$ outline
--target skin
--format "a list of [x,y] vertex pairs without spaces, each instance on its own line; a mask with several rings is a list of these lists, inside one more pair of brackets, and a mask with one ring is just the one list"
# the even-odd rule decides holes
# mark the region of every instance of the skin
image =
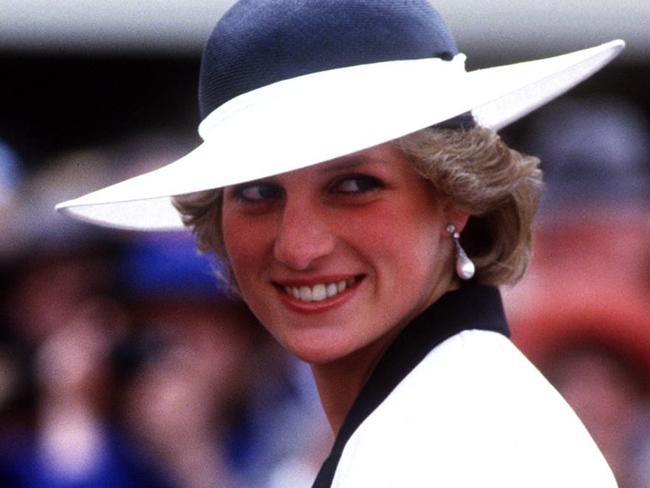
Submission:
[[[334,430],[338,430],[347,412],[379,358],[406,324],[456,284],[453,272],[453,242],[445,227],[451,223],[462,230],[468,215],[437,195],[429,183],[417,174],[398,146],[388,143],[317,165],[225,189],[222,220],[225,249],[243,298],[272,335],[289,351],[311,364],[325,412]],[[283,287],[299,287],[354,280],[344,292],[322,301],[305,302],[292,297]]]

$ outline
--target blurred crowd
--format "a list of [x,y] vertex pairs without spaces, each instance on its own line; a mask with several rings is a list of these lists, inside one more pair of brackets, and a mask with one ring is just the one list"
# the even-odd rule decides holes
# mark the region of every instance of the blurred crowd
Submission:
[[506,292],[506,306],[513,330],[513,339],[570,403],[592,435],[610,464],[622,488],[650,487],[650,218],[648,174],[650,167],[650,131],[645,114],[634,106],[621,100],[600,99],[564,100],[551,105],[538,114],[527,132],[526,150],[541,157],[547,186],[537,222],[532,266],[523,282]]
[[[332,441],[307,366],[284,354],[229,289],[227,270],[214,255],[198,256],[188,233],[141,234],[100,229],[61,217],[53,212],[53,204],[172,160],[189,148],[170,134],[143,135],[111,147],[82,149],[43,163],[37,173],[25,174],[19,155],[0,143],[0,266],[2,270],[0,341],[0,487],[179,487],[260,487],[279,488],[309,486]],[[570,402],[606,456],[623,488],[650,488],[650,213],[648,209],[650,133],[644,113],[621,100],[583,100],[555,102],[533,119],[519,147],[542,158],[547,186],[535,234],[535,253],[529,275],[519,285],[503,291],[515,341]]]

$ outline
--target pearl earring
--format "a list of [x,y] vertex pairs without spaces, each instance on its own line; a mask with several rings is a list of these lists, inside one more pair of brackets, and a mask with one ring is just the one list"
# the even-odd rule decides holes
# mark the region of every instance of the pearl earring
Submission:
[[456,249],[456,272],[459,277],[464,280],[469,280],[475,275],[475,266],[462,247],[459,240],[460,236],[454,224],[449,224],[446,229],[451,235],[454,241]]

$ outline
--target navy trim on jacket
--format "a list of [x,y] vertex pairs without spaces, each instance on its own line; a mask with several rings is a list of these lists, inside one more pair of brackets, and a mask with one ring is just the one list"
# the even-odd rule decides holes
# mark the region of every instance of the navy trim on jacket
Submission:
[[498,289],[470,282],[464,284],[458,289],[444,295],[407,326],[385,352],[355,401],[338,433],[331,451],[320,470],[312,488],[330,488],[338,463],[347,442],[359,426],[382,402],[393,390],[424,358],[434,347],[461,331],[477,329],[497,332],[509,337],[510,334]]

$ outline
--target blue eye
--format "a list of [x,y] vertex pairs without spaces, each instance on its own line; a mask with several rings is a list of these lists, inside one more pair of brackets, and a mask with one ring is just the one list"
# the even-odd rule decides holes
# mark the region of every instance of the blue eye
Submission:
[[234,196],[239,200],[252,203],[261,202],[271,199],[275,199],[282,196],[282,189],[276,185],[269,183],[261,183],[257,182],[257,183],[244,184],[236,187],[234,191]]
[[340,179],[333,185],[332,190],[334,193],[349,194],[364,193],[383,187],[383,183],[378,179],[374,177],[366,175],[353,175],[351,176],[346,176]]

